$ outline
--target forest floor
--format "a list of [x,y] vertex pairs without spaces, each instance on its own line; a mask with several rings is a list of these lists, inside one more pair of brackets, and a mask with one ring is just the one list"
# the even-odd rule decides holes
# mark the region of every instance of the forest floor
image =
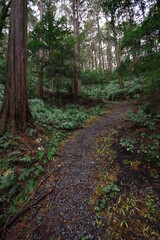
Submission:
[[[24,239],[63,240],[81,239],[84,240],[91,239],[95,240],[110,239],[160,239],[160,213],[159,209],[160,187],[160,180],[158,175],[159,167],[144,161],[146,160],[140,155],[140,145],[141,141],[140,134],[145,130],[132,122],[126,120],[126,114],[129,110],[136,111],[140,103],[135,101],[129,102],[114,103],[104,116],[100,117],[92,122],[88,122],[85,127],[74,132],[59,148],[53,164],[48,164],[48,173],[52,173],[48,177],[43,183],[39,191],[35,196],[36,200],[43,194],[48,193],[46,197],[37,204],[33,205],[27,212],[19,217],[14,223],[3,235],[3,239],[12,239],[20,240]],[[128,151],[120,145],[120,139],[128,136],[137,140],[133,147],[131,142]]]

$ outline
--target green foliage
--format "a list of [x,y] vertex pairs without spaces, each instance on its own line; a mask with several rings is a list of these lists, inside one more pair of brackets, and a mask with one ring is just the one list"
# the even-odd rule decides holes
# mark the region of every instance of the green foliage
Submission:
[[1,153],[6,150],[10,143],[11,138],[11,134],[9,133],[5,133],[0,139],[0,153]]
[[143,80],[140,79],[140,78],[136,78],[131,81],[127,81],[124,83],[124,87],[128,93],[133,95],[136,94],[141,94],[146,86],[144,84],[142,85]]
[[112,100],[112,101],[116,99],[116,98],[120,98],[118,96],[122,95],[124,91],[125,90],[121,89],[119,84],[115,82],[116,83],[112,82],[105,88],[105,93],[108,100]]
[[89,86],[82,86],[82,94],[85,96],[93,97],[98,98],[102,98],[113,101],[114,100],[116,100],[130,98],[136,99],[141,97],[147,87],[150,83],[151,82],[144,83],[144,79],[142,77],[140,78],[132,78],[131,80],[127,79],[124,83],[124,89],[121,89],[119,84],[117,80],[113,81],[112,81],[109,83],[100,84],[94,85],[90,84]]
[[82,85],[90,85],[95,84],[95,85],[99,84],[103,85],[106,81],[107,82],[108,79],[108,82],[111,76],[109,72],[106,72],[104,75],[102,72],[93,70],[94,71],[88,70],[84,71],[86,72],[81,72],[80,74],[80,78],[82,82]]
[[15,178],[15,176],[14,169],[8,169],[2,174],[0,174],[0,190],[6,189],[10,187],[10,186],[14,184]]
[[[1,194],[0,201],[3,206],[7,204],[11,205],[10,206],[10,210],[12,213],[16,213],[19,209],[22,204],[28,199],[30,191],[31,193],[37,185],[37,180],[35,179],[41,175],[41,174],[45,172],[44,168],[30,156],[29,155],[25,155],[20,151],[12,151],[14,152],[9,152],[9,154],[5,157],[7,158],[0,159],[0,167],[1,171],[0,176],[0,188]],[[3,221],[0,223],[2,224],[5,222],[6,218],[5,219],[6,211],[4,208],[4,212],[0,217]],[[22,166],[26,166],[23,169]],[[17,164],[18,162],[18,166],[17,168]]]
[[149,144],[145,144],[141,145],[141,148],[140,148],[143,153],[145,156],[146,161],[151,162],[149,163],[154,163],[159,166],[160,166],[160,145],[159,140],[155,139]]
[[146,114],[144,110],[145,109],[139,108],[139,111],[138,109],[137,113],[130,112],[128,115],[130,120],[136,123],[139,123],[146,127],[150,130],[154,130],[155,128],[155,121],[152,116],[151,114]]
[[86,236],[82,236],[81,240],[88,240],[89,239],[88,235],[84,235]]
[[[1,87],[1,84],[4,84],[6,75],[6,62],[0,55],[0,85]],[[1,88],[0,88],[0,92],[1,92]]]
[[103,193],[105,194],[109,194],[109,197],[114,198],[116,195],[117,197],[117,195],[120,190],[117,185],[116,186],[113,182],[112,184],[109,184],[103,187]]
[[[156,6],[153,6],[149,11],[148,15],[143,22],[139,23],[130,24],[126,29],[125,27],[124,35],[120,43],[120,47],[122,52],[127,50],[128,54],[120,64],[118,68],[118,72],[125,76],[131,77],[135,76],[139,78],[142,76],[144,79],[143,83],[145,82],[149,92],[154,91],[152,92],[159,91],[160,81],[159,74],[160,58],[160,54],[158,50],[159,38],[159,34],[158,34],[160,26],[160,14]],[[140,88],[136,90],[141,90]]]
[[132,138],[124,137],[126,138],[122,138],[120,141],[120,145],[126,149],[128,151],[133,153],[134,149],[135,149],[134,145],[136,141],[136,139]]
[[25,188],[24,192],[21,192],[15,197],[13,202],[10,207],[10,212],[13,213],[17,213],[20,207],[24,205],[23,204],[27,201],[29,195],[28,194],[32,192],[33,192],[37,185],[37,181],[34,179],[30,179],[27,183],[26,187]]
[[123,39],[122,40],[121,44],[121,48],[132,46],[137,44],[138,41],[146,36],[150,36],[152,33],[155,38],[157,36],[154,36],[154,35],[157,30],[159,30],[160,24],[160,17],[159,10],[158,12],[155,8],[151,9],[149,14],[148,16],[139,26],[135,26],[135,28],[133,28],[133,26],[126,31]]
[[43,101],[38,99],[31,99],[33,100],[29,100],[29,103],[31,111],[33,118],[39,122],[43,127],[47,127],[49,123],[50,124],[53,123],[55,120],[55,115],[51,112],[53,111],[51,111],[45,107],[45,105]]
[[50,125],[54,125],[56,129],[65,130],[71,130],[76,128],[92,115],[95,114],[100,114],[101,111],[99,107],[92,108],[88,110],[84,107],[75,105],[71,105],[71,104],[66,106],[66,110],[55,108],[55,107],[51,109],[51,108],[46,106],[42,100],[36,99],[34,99],[29,101],[32,114],[33,118],[40,124],[44,127],[48,127],[50,123]]
[[105,205],[110,199],[114,199],[118,194],[120,190],[116,184],[115,185],[113,181],[112,183],[108,184],[107,185],[103,187],[102,192],[103,196],[100,202],[96,208],[96,209],[99,213],[101,210],[105,209]]
[[[48,80],[54,77],[54,89],[58,89],[60,87],[57,85],[62,85],[61,82],[68,78],[73,79],[74,73],[74,48],[75,40],[72,33],[67,27],[66,23],[66,19],[67,18],[63,17],[57,20],[52,12],[48,10],[43,16],[42,22],[36,24],[33,30],[29,36],[28,47],[30,55],[30,62],[31,60],[30,66],[34,62],[37,67],[39,62],[39,48],[43,49],[43,53],[45,57],[43,58],[44,62],[43,72],[44,74],[44,86],[49,89],[51,88],[50,83]],[[34,96],[35,85],[35,81],[30,81],[30,87],[31,85],[30,93]],[[33,79],[33,75],[29,74],[29,80]],[[36,70],[36,72],[34,68],[34,70],[37,74],[38,70],[38,66]]]
[[[142,143],[140,147],[141,152],[143,155],[143,159],[148,162],[151,163],[158,165],[160,165],[160,153],[159,149],[160,145],[159,143],[160,137],[158,133],[153,133],[155,130],[156,132],[157,122],[159,122],[159,114],[156,114],[159,112],[154,111],[156,112],[149,111],[150,109],[150,103],[148,102],[143,108],[139,108],[139,109],[137,112],[137,113],[130,112],[129,115],[129,120],[133,121],[133,122],[137,123],[137,126],[140,126],[146,129],[141,134],[141,138],[143,139]],[[130,146],[132,151],[133,147],[132,149],[133,146],[128,145],[130,149]],[[120,143],[122,147],[122,143],[125,145],[125,141],[121,143]]]

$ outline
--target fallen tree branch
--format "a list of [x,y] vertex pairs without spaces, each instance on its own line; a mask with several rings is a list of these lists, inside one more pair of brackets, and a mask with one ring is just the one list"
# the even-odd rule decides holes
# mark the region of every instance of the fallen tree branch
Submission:
[[6,224],[2,227],[0,229],[0,233],[5,230],[19,217],[20,217],[20,215],[24,214],[27,210],[36,205],[45,198],[53,191],[54,187],[52,187],[49,191],[45,193],[39,198],[32,203],[27,206],[19,211],[18,213],[9,220],[7,224]]
[[52,174],[51,172],[50,174],[49,174],[42,180],[34,191],[33,193],[24,204],[21,208],[20,211],[22,211],[22,210],[31,199],[33,199],[34,196],[37,191],[40,187]]
[[23,214],[29,209],[34,206],[50,194],[53,190],[55,186],[51,188],[48,192],[44,194],[33,203],[32,203],[27,206],[25,205],[32,199],[33,199],[34,196],[38,189],[52,174],[56,174],[57,173],[62,169],[63,165],[58,168],[58,169],[53,171],[46,176],[39,184],[33,193],[29,198],[24,204],[18,213],[9,220],[5,225],[0,228],[0,233],[5,231],[19,216]]

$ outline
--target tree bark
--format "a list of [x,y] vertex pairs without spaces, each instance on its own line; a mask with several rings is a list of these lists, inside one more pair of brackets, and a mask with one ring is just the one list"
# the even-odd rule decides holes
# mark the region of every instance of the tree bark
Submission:
[[110,43],[108,40],[107,47],[107,62],[108,68],[111,74],[112,74],[112,70],[113,72],[112,67],[112,60],[111,47]]
[[[39,66],[38,79],[38,83],[37,90],[38,96],[39,98],[43,98],[43,50],[41,47],[39,50]],[[40,0],[40,20],[42,23],[43,15],[43,0]],[[41,38],[40,40],[42,40]]]
[[21,131],[25,130],[27,123],[31,117],[29,109],[27,91],[27,0],[12,0],[11,7],[10,25],[9,38],[8,48],[7,65],[7,74],[5,86],[5,92],[3,100],[3,105],[1,113],[0,126],[0,134],[3,134],[5,129],[6,123],[9,121],[12,135],[17,130],[21,130]]
[[[117,68],[120,64],[120,59],[118,45],[117,37],[116,32],[114,24],[112,29],[113,31],[114,40],[115,48],[115,54],[116,56]],[[120,74],[119,79],[119,83],[121,88],[123,89],[124,87],[122,76]]]
[[105,64],[104,60],[103,47],[101,43],[101,51],[102,61],[103,73],[105,70]]
[[98,52],[99,62],[99,66],[101,72],[102,70],[101,55],[101,36],[100,31],[99,18],[99,14],[98,12],[96,16],[97,26],[98,40],[98,46],[99,50]]
[[98,64],[97,61],[97,53],[95,49],[94,53],[95,57],[95,67],[97,73]]
[[107,41],[107,62],[108,68],[110,72],[111,75],[113,70],[112,61],[112,52],[111,48],[112,50],[111,41],[110,30],[110,26],[108,25],[108,21],[107,16],[105,16],[106,20],[106,24],[107,36],[108,40]]
[[74,32],[75,42],[76,40],[75,45],[75,66],[74,83],[74,101],[77,102],[78,102],[78,94],[79,96],[78,89],[78,84],[79,80],[78,76],[78,72],[80,68],[80,60],[79,62],[80,57],[80,53],[79,38],[79,13],[78,4],[78,0],[72,0],[73,17]]

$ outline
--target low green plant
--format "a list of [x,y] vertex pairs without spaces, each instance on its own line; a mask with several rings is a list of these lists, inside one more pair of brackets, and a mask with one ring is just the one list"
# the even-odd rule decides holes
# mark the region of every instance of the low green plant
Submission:
[[120,145],[126,149],[128,151],[132,153],[133,153],[134,149],[135,149],[134,145],[136,141],[136,139],[132,138],[125,137],[120,140]]
[[103,111],[100,108],[96,107],[92,108],[88,110],[88,109],[79,105],[75,105],[71,104],[67,105],[65,110],[56,108],[56,107],[52,108],[46,105],[45,105],[43,101],[38,99],[34,99],[29,101],[32,114],[32,115],[36,122],[41,125],[41,126],[49,129],[50,127],[51,126],[61,130],[66,130],[68,131],[76,128],[92,115],[95,114],[99,114]]
[[102,190],[104,194],[108,194],[110,198],[114,198],[116,195],[117,197],[117,195],[120,190],[116,184],[112,183],[110,184],[109,184],[103,187],[103,190]]
[[102,192],[103,195],[101,200],[97,207],[96,208],[96,209],[99,213],[101,210],[105,209],[105,204],[109,201],[110,197],[111,199],[115,198],[118,194],[120,190],[117,185],[112,182],[113,183],[107,184],[107,185],[103,187]]
[[88,240],[89,239],[88,235],[84,235],[86,236],[82,236],[81,240]]
[[130,112],[128,113],[129,119],[130,120],[136,123],[142,124],[143,126],[148,128],[148,129],[152,131],[155,130],[155,120],[154,120],[152,115],[150,114],[146,114],[144,110],[142,108],[138,108],[140,109],[137,112],[137,113]]
[[14,169],[9,169],[11,168],[7,169],[4,173],[3,171],[3,174],[0,174],[0,190],[8,189],[8,188],[14,184],[15,178],[15,174]]
[[0,153],[1,153],[6,150],[10,143],[11,137],[12,137],[10,133],[5,133],[0,139]]
[[154,140],[152,143],[144,145],[141,146],[141,150],[143,153],[144,155],[145,153],[145,157],[148,162],[152,162],[159,166],[160,166],[160,149],[159,151],[160,145],[158,140]]

